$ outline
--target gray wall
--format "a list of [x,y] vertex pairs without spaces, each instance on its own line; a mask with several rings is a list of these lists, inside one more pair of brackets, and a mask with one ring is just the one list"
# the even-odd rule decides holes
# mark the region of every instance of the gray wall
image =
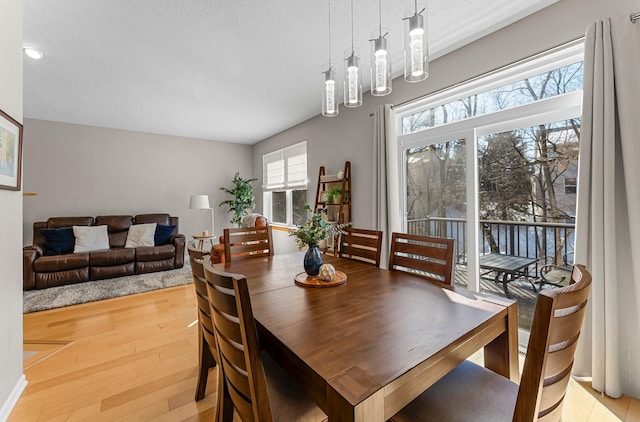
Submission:
[[52,216],[68,216],[148,213],[153,212],[167,212],[180,218],[180,231],[188,237],[204,230],[211,230],[211,211],[188,210],[190,194],[207,194],[215,211],[216,233],[221,233],[224,227],[230,227],[230,214],[217,205],[229,196],[218,188],[230,185],[236,170],[244,177],[251,176],[251,146],[69,124],[30,119],[25,119],[24,190],[37,195],[24,197],[24,244],[31,244],[34,221],[43,221]]
[[[373,120],[370,116],[380,104],[399,104],[442,89],[583,36],[587,25],[599,18],[640,9],[638,0],[563,0],[541,11],[434,61],[430,65],[430,76],[426,81],[415,84],[407,84],[401,77],[393,80],[393,92],[385,97],[372,97],[369,93],[365,94],[363,107],[351,109],[341,106],[339,116],[330,118],[318,116],[256,144],[253,148],[253,176],[262,179],[262,155],[269,152],[304,140],[308,140],[308,163],[310,186],[308,193],[308,201],[313,204],[319,165],[324,165],[333,173],[343,166],[344,160],[352,161],[353,223],[360,228],[372,227],[373,192],[371,187],[373,154]],[[393,45],[401,45],[400,34],[391,34],[394,40]],[[258,209],[263,209],[260,202]]]
[[[0,245],[0,285],[2,289],[0,296],[0,421],[5,420],[25,385],[22,373],[22,273],[21,258],[22,236],[22,192],[0,190],[0,231],[2,238]],[[22,123],[23,113],[22,39],[23,35],[23,1],[0,0],[0,8],[2,15],[2,23],[0,27],[0,98],[0,108],[16,120]]]

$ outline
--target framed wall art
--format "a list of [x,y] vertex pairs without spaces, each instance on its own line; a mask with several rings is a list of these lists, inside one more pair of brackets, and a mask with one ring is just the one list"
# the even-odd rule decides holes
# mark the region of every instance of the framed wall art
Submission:
[[22,142],[23,126],[3,111],[0,109],[0,189],[20,191],[21,186],[22,148]]

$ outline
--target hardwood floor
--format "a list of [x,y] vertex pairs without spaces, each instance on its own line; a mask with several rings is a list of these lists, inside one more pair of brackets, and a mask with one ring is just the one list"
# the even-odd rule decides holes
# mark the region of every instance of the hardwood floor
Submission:
[[[11,422],[34,421],[204,421],[213,419],[217,370],[210,372],[206,397],[197,404],[194,400],[198,360],[197,347],[197,326],[193,323],[197,316],[196,300],[192,284],[108,300],[24,315],[25,369],[28,386],[7,421]],[[603,397],[588,386],[571,381],[564,409],[564,421],[640,421],[640,400],[624,397],[618,400]]]

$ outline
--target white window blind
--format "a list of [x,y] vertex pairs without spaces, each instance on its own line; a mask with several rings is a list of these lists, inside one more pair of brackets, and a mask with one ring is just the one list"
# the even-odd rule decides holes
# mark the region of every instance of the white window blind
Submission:
[[284,187],[285,179],[284,165],[283,150],[278,150],[263,156],[263,188],[266,190],[278,189]]
[[263,155],[263,190],[273,190],[307,186],[307,164],[306,141]]
[[287,187],[291,187],[306,186],[307,180],[307,161],[306,142],[302,142],[295,145],[285,148],[283,152],[285,163],[287,177],[286,178],[285,183]]

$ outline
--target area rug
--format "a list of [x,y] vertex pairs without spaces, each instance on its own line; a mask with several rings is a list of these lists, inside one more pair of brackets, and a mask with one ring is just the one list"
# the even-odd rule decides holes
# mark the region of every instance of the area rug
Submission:
[[193,279],[190,265],[185,261],[185,267],[178,269],[153,273],[128,276],[110,279],[93,281],[38,290],[23,291],[23,313],[28,313],[79,304],[107,299],[192,283]]

